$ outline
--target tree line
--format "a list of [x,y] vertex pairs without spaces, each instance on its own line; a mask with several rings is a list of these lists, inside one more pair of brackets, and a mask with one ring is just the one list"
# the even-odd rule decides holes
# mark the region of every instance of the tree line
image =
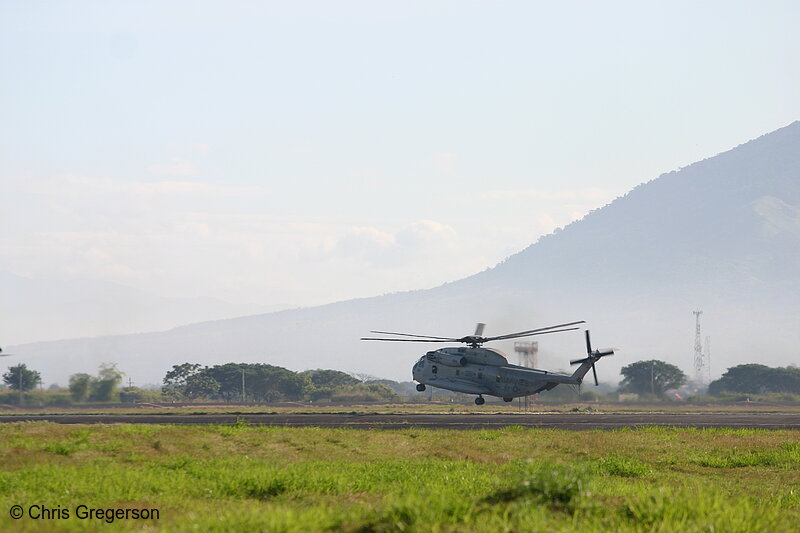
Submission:
[[365,383],[342,371],[320,369],[298,372],[267,364],[230,363],[208,367],[191,362],[173,366],[163,379],[162,393],[174,399],[220,399],[226,401],[250,401],[260,403],[268,403],[284,401],[317,401],[321,400],[340,401],[400,401],[398,394],[384,383]]
[[[792,366],[774,368],[759,364],[744,364],[729,368],[719,379],[710,383],[707,390],[708,395],[721,396],[728,394],[746,394],[753,395],[778,394],[793,394],[800,395],[800,368]],[[632,392],[645,395],[661,396],[667,390],[680,388],[688,382],[687,376],[675,366],[662,361],[652,360],[637,362],[622,368],[620,373],[625,377],[620,384],[620,392]]]
[[721,395],[727,393],[756,395],[761,394],[781,393],[800,394],[800,368],[793,366],[771,368],[760,364],[744,364],[730,368],[717,380],[709,384],[708,393],[714,395]]
[[[268,403],[284,401],[383,402],[399,401],[401,396],[416,396],[407,385],[387,380],[362,380],[340,371],[320,369],[297,372],[267,364],[228,363],[209,367],[194,363],[186,363],[174,366],[164,377],[161,392],[145,391],[131,387],[120,390],[123,374],[112,364],[102,364],[96,376],[84,373],[73,374],[69,379],[68,400],[75,402],[107,402],[124,401],[194,401],[203,399],[216,401]],[[716,396],[735,394],[762,395],[775,393],[800,395],[800,368],[793,366],[772,368],[759,364],[745,364],[729,368],[720,378],[709,385],[708,394]],[[623,379],[619,385],[619,392],[630,392],[646,396],[661,397],[668,390],[680,388],[688,382],[687,376],[676,366],[657,360],[635,362],[620,369]],[[21,393],[33,390],[42,383],[40,373],[20,364],[10,367],[2,377],[6,386],[20,395],[0,399],[11,404],[21,400]]]

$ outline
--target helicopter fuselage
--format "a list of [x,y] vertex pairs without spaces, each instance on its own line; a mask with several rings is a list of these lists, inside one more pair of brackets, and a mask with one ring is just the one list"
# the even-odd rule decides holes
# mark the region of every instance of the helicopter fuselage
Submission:
[[448,347],[428,352],[417,361],[412,369],[413,379],[421,384],[469,394],[488,395],[501,397],[507,400],[516,397],[525,396],[551,389],[560,384],[580,384],[585,373],[577,372],[571,375],[551,372],[509,364],[505,355],[499,350],[481,347]]

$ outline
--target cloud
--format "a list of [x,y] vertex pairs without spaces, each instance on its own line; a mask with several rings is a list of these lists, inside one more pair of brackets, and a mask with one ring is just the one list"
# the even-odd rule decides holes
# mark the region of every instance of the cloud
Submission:
[[433,155],[429,159],[430,164],[434,169],[442,174],[451,175],[455,173],[457,169],[458,159],[457,154],[450,152],[442,152]]
[[[540,235],[549,233],[558,228],[580,219],[590,212],[610,202],[620,194],[607,189],[590,187],[585,188],[547,190],[530,188],[524,189],[499,189],[491,190],[481,193],[479,197],[481,202],[504,203],[507,210],[518,212],[524,217],[527,211],[527,219],[531,224],[526,232],[525,239],[532,243]],[[498,208],[493,206],[486,209],[494,210]]]
[[166,295],[210,295],[237,302],[289,302],[296,305],[320,304],[343,299],[434,286],[479,272],[535,241],[540,235],[572,221],[604,200],[602,191],[589,189],[545,191],[531,189],[472,192],[460,201],[460,209],[448,209],[442,218],[377,219],[373,216],[287,214],[284,209],[274,211],[277,199],[265,188],[201,182],[188,179],[120,180],[66,174],[45,179],[14,181],[9,191],[28,204],[14,204],[6,214],[15,224],[0,236],[0,260],[8,270],[36,277],[89,278],[112,281]]
[[137,197],[188,197],[251,196],[255,195],[262,196],[268,194],[267,190],[261,187],[232,186],[197,182],[193,181],[181,181],[173,180],[152,182],[138,181],[126,181],[89,177],[72,174],[65,174],[54,178],[26,183],[22,187],[28,192],[48,196],[67,198],[78,196],[85,197],[101,197],[114,196],[132,201]]
[[383,253],[387,250],[396,245],[397,241],[396,237],[391,234],[372,227],[354,227],[349,229],[345,235],[337,239],[334,249],[336,253],[340,253],[347,256],[371,257],[379,253]]
[[595,205],[601,202],[607,202],[614,198],[616,194],[609,190],[597,188],[584,188],[580,189],[566,189],[551,191],[536,189],[502,189],[486,191],[481,197],[486,200],[497,201],[520,200],[536,200],[549,201],[590,203]]
[[202,154],[206,154],[212,151],[212,146],[208,143],[194,143],[190,145],[191,149],[196,152]]
[[189,161],[185,159],[177,157],[172,157],[169,162],[154,164],[148,167],[148,172],[158,175],[181,177],[186,177],[194,175],[197,172],[195,166]]
[[402,246],[408,249],[422,248],[426,248],[434,246],[447,248],[451,246],[457,237],[455,229],[448,225],[430,220],[423,220],[414,223],[398,232],[396,240]]
[[460,247],[457,233],[452,227],[433,220],[420,220],[403,227],[393,233],[372,227],[350,227],[344,235],[337,238],[333,247],[327,251],[328,259],[357,259],[376,268],[396,270],[405,268],[411,265],[418,264],[421,257],[425,258],[426,264],[432,269],[449,254]]

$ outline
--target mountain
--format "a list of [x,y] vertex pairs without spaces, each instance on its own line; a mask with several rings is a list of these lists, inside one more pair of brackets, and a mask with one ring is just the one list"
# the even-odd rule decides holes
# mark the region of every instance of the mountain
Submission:
[[88,280],[64,280],[28,278],[0,270],[0,294],[4,303],[0,308],[0,319],[4,343],[22,343],[35,341],[120,334],[141,331],[160,330],[198,321],[238,316],[265,310],[250,306],[233,304],[212,298],[166,298],[114,283]]
[[[158,382],[172,365],[188,361],[209,364],[233,361],[270,363],[294,369],[333,368],[395,379],[409,379],[411,363],[429,348],[427,344],[358,342],[371,329],[458,337],[472,332],[475,322],[487,322],[486,335],[497,334],[585,318],[597,346],[619,346],[618,355],[597,365],[601,380],[617,382],[619,367],[643,359],[664,359],[693,376],[695,322],[691,311],[702,309],[702,337],[710,336],[712,373],[719,376],[728,367],[746,362],[785,365],[796,362],[800,336],[800,121],[795,123],[716,156],[654,179],[572,224],[545,237],[490,270],[436,288],[341,302],[324,306],[194,324],[160,332],[15,346],[21,360],[42,371],[45,380],[64,383],[70,373],[92,371],[103,361],[115,362],[137,382]],[[541,368],[562,369],[584,349],[581,335],[571,333],[539,337]],[[496,344],[514,359],[512,342]]]

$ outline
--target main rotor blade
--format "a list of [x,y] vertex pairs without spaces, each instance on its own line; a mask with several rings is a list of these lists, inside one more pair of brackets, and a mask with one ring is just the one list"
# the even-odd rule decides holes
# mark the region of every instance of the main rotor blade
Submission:
[[533,330],[529,332],[523,332],[512,334],[505,335],[494,337],[485,338],[480,342],[485,342],[497,340],[505,340],[517,338],[524,337],[553,333],[570,331],[579,329],[581,328],[576,327],[570,328],[542,331],[537,330]]
[[431,336],[426,335],[422,335],[402,333],[379,331],[370,330],[371,333],[381,334],[385,334],[403,336],[416,337],[421,338],[440,339],[455,340],[451,337]]
[[[496,340],[502,340],[516,337],[526,335],[535,334],[539,332],[549,332],[546,330],[553,330],[553,329],[585,323],[585,321],[577,321],[574,322],[562,324],[541,328],[534,329],[530,330],[493,337],[489,337],[483,340],[485,341]],[[562,331],[568,331],[574,329],[580,329],[578,328],[571,328],[568,330],[559,330]]]
[[594,362],[592,365],[592,369],[596,386],[599,386],[596,370]]
[[485,327],[485,323],[477,323],[476,325],[476,329],[474,335],[474,336],[478,337],[482,336]]
[[382,341],[403,342],[456,342],[458,339],[405,339],[383,338],[361,338],[360,340]]
[[585,332],[586,345],[587,349],[587,354],[591,355],[592,352],[591,347],[590,334],[588,328]]

